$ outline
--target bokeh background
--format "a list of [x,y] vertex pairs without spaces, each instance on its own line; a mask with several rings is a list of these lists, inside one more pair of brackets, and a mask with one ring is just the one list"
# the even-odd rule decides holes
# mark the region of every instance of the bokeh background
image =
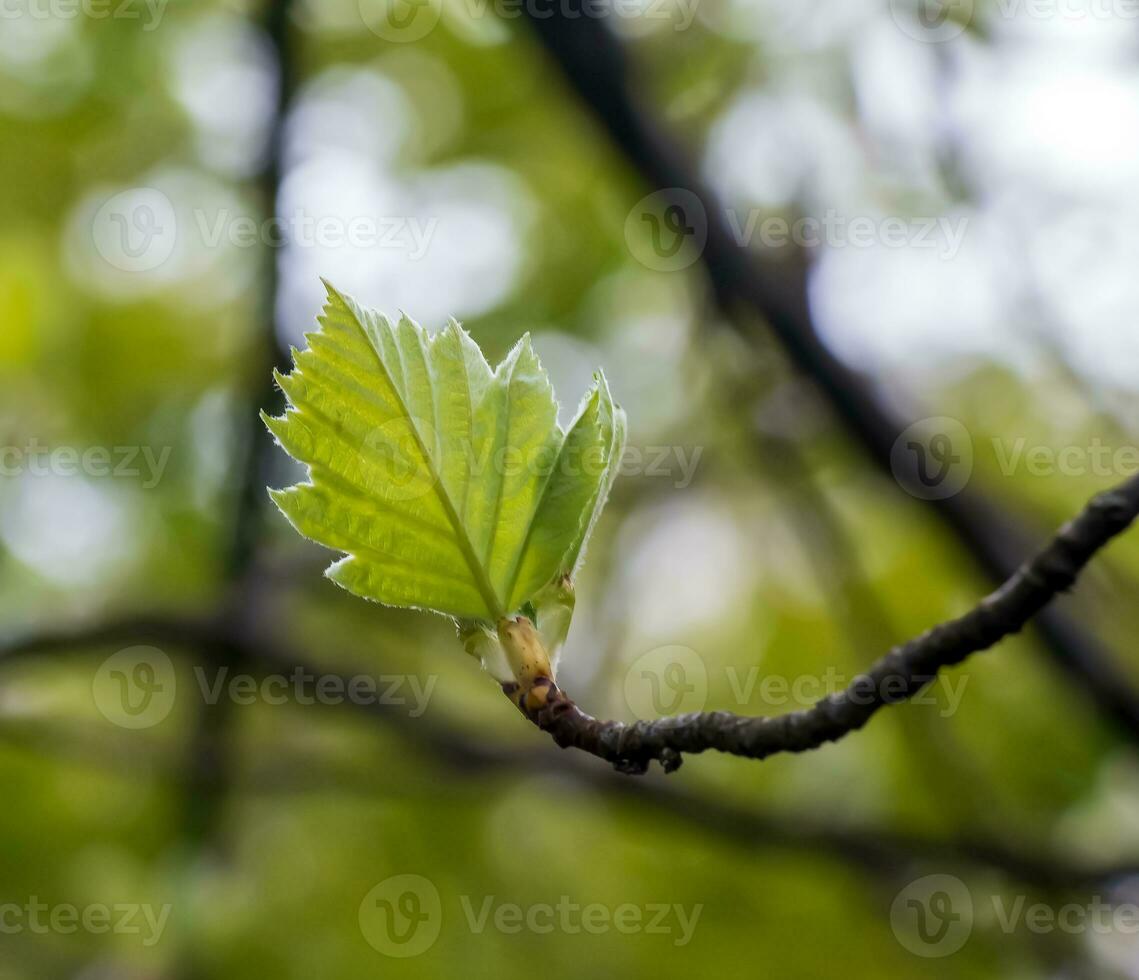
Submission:
[[[892,708],[845,741],[801,758],[691,758],[677,775],[630,780],[555,748],[513,710],[440,618],[379,609],[341,593],[319,574],[332,556],[299,540],[263,495],[299,475],[264,439],[255,410],[282,407],[268,374],[315,319],[326,278],[367,305],[436,327],[457,316],[495,361],[528,329],[568,413],[600,364],[629,415],[632,456],[591,546],[560,681],[593,714],[627,720],[700,707],[770,715],[810,704],[897,642],[970,607],[992,584],[997,552],[1016,561],[1096,491],[1138,471],[1139,10],[1123,1],[905,3],[900,0],[650,0],[592,7],[469,0],[295,0],[291,3],[2,0],[0,57],[0,978],[596,976],[1139,977],[1137,931],[1094,905],[1137,900],[1139,732],[1125,705],[1139,687],[1138,539],[1112,545],[1059,608],[1084,657],[1103,657],[1117,702],[1063,664],[1066,643],[1030,632],[952,671],[921,703]],[[894,428],[883,451],[770,325],[762,305],[714,286],[725,261],[744,261],[776,291],[808,291],[815,340]],[[627,145],[638,124],[688,177],[665,185]],[[311,685],[254,686],[299,664],[331,681],[322,698]],[[831,232],[799,249],[778,230],[829,216]],[[1036,928],[1010,911],[1039,904],[1076,926]],[[576,83],[564,68],[601,29],[607,38]],[[937,479],[917,486],[904,474],[907,453],[936,466]],[[716,222],[735,230],[734,260],[704,242]],[[615,126],[597,108],[629,96],[640,115]],[[336,697],[336,678],[373,678],[373,696]],[[202,689],[241,675],[255,685],[210,701]]]

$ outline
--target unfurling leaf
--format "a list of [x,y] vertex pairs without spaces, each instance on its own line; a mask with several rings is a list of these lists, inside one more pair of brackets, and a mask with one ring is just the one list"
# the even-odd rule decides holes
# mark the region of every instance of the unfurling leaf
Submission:
[[470,336],[454,320],[434,337],[405,316],[396,325],[328,286],[328,301],[304,352],[295,352],[295,370],[276,379],[290,402],[285,416],[264,420],[285,451],[309,467],[310,481],[272,494],[274,501],[300,534],[346,555],[327,570],[330,578],[354,594],[392,606],[418,608],[492,626],[476,636],[477,624],[464,626],[470,652],[492,648],[496,625],[536,599],[540,622],[544,610],[557,635],[550,638],[560,647],[572,608],[572,579],[619,465],[626,423],[600,370],[567,432],[559,428],[554,391],[526,335],[493,371]]

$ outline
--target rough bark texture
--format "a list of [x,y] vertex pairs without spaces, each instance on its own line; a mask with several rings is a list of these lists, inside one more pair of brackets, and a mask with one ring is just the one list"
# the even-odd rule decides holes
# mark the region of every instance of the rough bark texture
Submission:
[[[684,151],[647,103],[638,97],[633,68],[620,40],[603,19],[582,14],[583,0],[568,0],[529,18],[535,35],[615,146],[650,188],[665,195],[686,214],[686,222],[699,221],[708,234],[701,258],[711,289],[727,321],[749,342],[760,337],[754,317],[760,315],[793,364],[816,385],[855,440],[886,475],[907,485],[916,485],[916,458],[905,454],[892,460],[891,447],[909,422],[933,413],[918,409],[908,421],[893,417],[870,381],[842,362],[823,342],[813,320],[808,297],[808,255],[784,252],[778,262],[762,261],[736,239],[722,203],[718,201]],[[1048,610],[1035,622],[1048,652],[1133,742],[1139,743],[1139,695],[1093,634],[1056,610]],[[973,486],[959,493],[925,504],[945,522],[993,583],[1007,579],[1034,538],[1013,513],[999,507]],[[702,214],[688,215],[692,195],[702,203]]]
[[943,670],[1021,630],[1054,596],[1070,588],[1083,568],[1106,543],[1129,527],[1139,513],[1139,476],[1093,499],[1079,516],[1062,528],[1047,546],[969,612],[891,650],[842,691],[821,700],[810,708],[774,717],[749,717],[726,712],[694,713],[631,724],[599,721],[580,710],[572,700],[552,682],[544,681],[525,692],[510,684],[503,689],[526,716],[564,748],[574,747],[602,758],[624,773],[642,774],[654,759],[669,773],[680,766],[683,754],[714,750],[759,760],[780,752],[811,751],[861,728],[881,708],[913,697]]

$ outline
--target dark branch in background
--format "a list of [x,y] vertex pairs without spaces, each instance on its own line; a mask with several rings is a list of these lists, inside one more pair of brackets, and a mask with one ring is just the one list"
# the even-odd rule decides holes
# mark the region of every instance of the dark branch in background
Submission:
[[[253,563],[259,542],[273,457],[273,443],[259,416],[259,409],[276,412],[279,397],[273,378],[273,368],[288,370],[291,358],[279,338],[277,328],[277,307],[280,279],[278,249],[270,248],[265,257],[264,279],[257,317],[259,328],[254,336],[244,379],[250,392],[239,416],[241,429],[239,479],[236,514],[226,557],[227,569],[232,578],[244,575]],[[276,55],[277,75],[276,101],[268,129],[264,163],[259,183],[262,206],[269,217],[275,217],[282,177],[284,141],[288,112],[297,84],[297,67],[291,31],[291,0],[267,0],[264,18],[264,30]]]
[[[873,875],[894,879],[913,874],[917,870],[971,867],[998,871],[1035,888],[1066,891],[1096,889],[1139,875],[1139,863],[1125,862],[1092,865],[1072,862],[1061,855],[1037,853],[993,839],[966,837],[939,839],[865,826],[846,825],[793,814],[771,814],[730,802],[719,801],[660,781],[633,781],[603,771],[583,758],[566,758],[559,767],[607,800],[639,807],[687,829],[699,829],[749,853],[773,849],[799,851],[847,862]],[[134,617],[74,630],[64,630],[0,644],[0,665],[10,665],[45,654],[79,654],[94,646],[154,643],[191,650],[213,663],[219,647],[238,649],[242,662],[252,673],[290,673],[298,668],[311,675],[340,676],[346,689],[350,676],[318,667],[281,637],[266,633],[260,593],[252,584],[250,593],[240,601],[203,617]],[[550,760],[546,751],[514,750],[492,746],[435,717],[411,718],[396,708],[373,700],[328,705],[328,711],[353,711],[386,728],[445,768],[448,779],[431,783],[440,792],[451,792],[461,784],[485,791],[487,779],[550,774]],[[254,777],[242,785],[251,793],[349,789],[341,773],[328,782],[326,766],[299,766],[286,758],[268,781]],[[106,768],[136,774],[141,760],[116,750],[101,762]],[[394,791],[391,783],[368,772],[361,790]],[[89,734],[73,739],[86,765],[94,762]],[[0,737],[33,750],[53,752],[38,737],[32,745],[4,730]]]
[[758,760],[782,752],[801,752],[814,749],[862,728],[880,708],[907,700],[931,682],[937,673],[1023,629],[1056,595],[1071,588],[1082,569],[1103,546],[1130,526],[1139,513],[1139,476],[1118,487],[1094,498],[1079,516],[1063,527],[1045,548],[971,611],[893,649],[843,691],[823,699],[810,708],[776,717],[745,717],[726,712],[695,713],[633,724],[602,722],[583,713],[557,686],[547,685],[522,708],[526,716],[564,748],[572,747],[594,754],[627,773],[642,774],[655,759],[669,772],[680,766],[683,754],[715,750]]
[[[279,285],[279,256],[272,248],[264,258],[263,289],[255,316],[257,327],[243,380],[250,397],[241,403],[235,464],[238,480],[232,528],[223,555],[225,584],[240,592],[242,579],[255,574],[273,443],[260,422],[258,407],[273,408],[273,367],[285,361],[277,336],[277,300]],[[225,851],[222,820],[232,778],[233,748],[232,703],[225,699],[202,705],[190,743],[182,788],[182,837],[189,851],[197,856],[215,856]],[[277,78],[276,99],[268,123],[264,163],[259,182],[263,209],[272,218],[276,213],[283,168],[282,150],[288,109],[295,86],[295,59],[292,42],[291,0],[266,0],[262,24],[276,58]],[[215,663],[239,669],[243,662],[243,647],[223,637],[207,648]],[[180,980],[196,980],[209,974],[197,946],[190,945],[181,952],[179,969]]]
[[[652,188],[673,197],[673,203],[688,212],[690,192],[701,201],[706,215],[687,215],[688,224],[707,225],[707,241],[701,259],[719,306],[744,337],[757,342],[755,327],[744,314],[758,315],[765,320],[795,366],[815,382],[846,427],[879,468],[906,485],[919,485],[916,460],[911,454],[900,454],[891,468],[891,451],[903,429],[884,407],[869,384],[834,355],[819,337],[809,309],[806,259],[801,253],[772,265],[757,261],[748,248],[736,242],[723,209],[673,140],[636,96],[624,48],[601,18],[584,15],[581,0],[567,0],[530,18],[537,37],[627,160]],[[1054,659],[1091,694],[1102,710],[1133,740],[1139,742],[1139,697],[1096,639],[1054,608],[1037,618],[1036,625]],[[967,490],[946,499],[928,502],[994,583],[1006,580],[1031,546],[1032,537],[1014,519],[976,491]]]

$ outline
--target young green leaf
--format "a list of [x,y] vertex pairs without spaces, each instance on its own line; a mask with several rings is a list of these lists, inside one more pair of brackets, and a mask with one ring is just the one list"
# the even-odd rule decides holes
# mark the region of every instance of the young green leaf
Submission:
[[433,610],[453,617],[496,622],[514,613],[548,585],[572,578],[616,473],[624,443],[625,421],[600,370],[567,432],[559,428],[553,388],[525,336],[493,372],[471,337],[454,321],[434,337],[405,316],[396,325],[328,286],[328,301],[304,352],[294,352],[295,370],[276,377],[290,404],[284,417],[263,419],[282,447],[310,470],[309,482],[270,494],[300,534],[346,555],[326,573],[349,592],[389,605]]

